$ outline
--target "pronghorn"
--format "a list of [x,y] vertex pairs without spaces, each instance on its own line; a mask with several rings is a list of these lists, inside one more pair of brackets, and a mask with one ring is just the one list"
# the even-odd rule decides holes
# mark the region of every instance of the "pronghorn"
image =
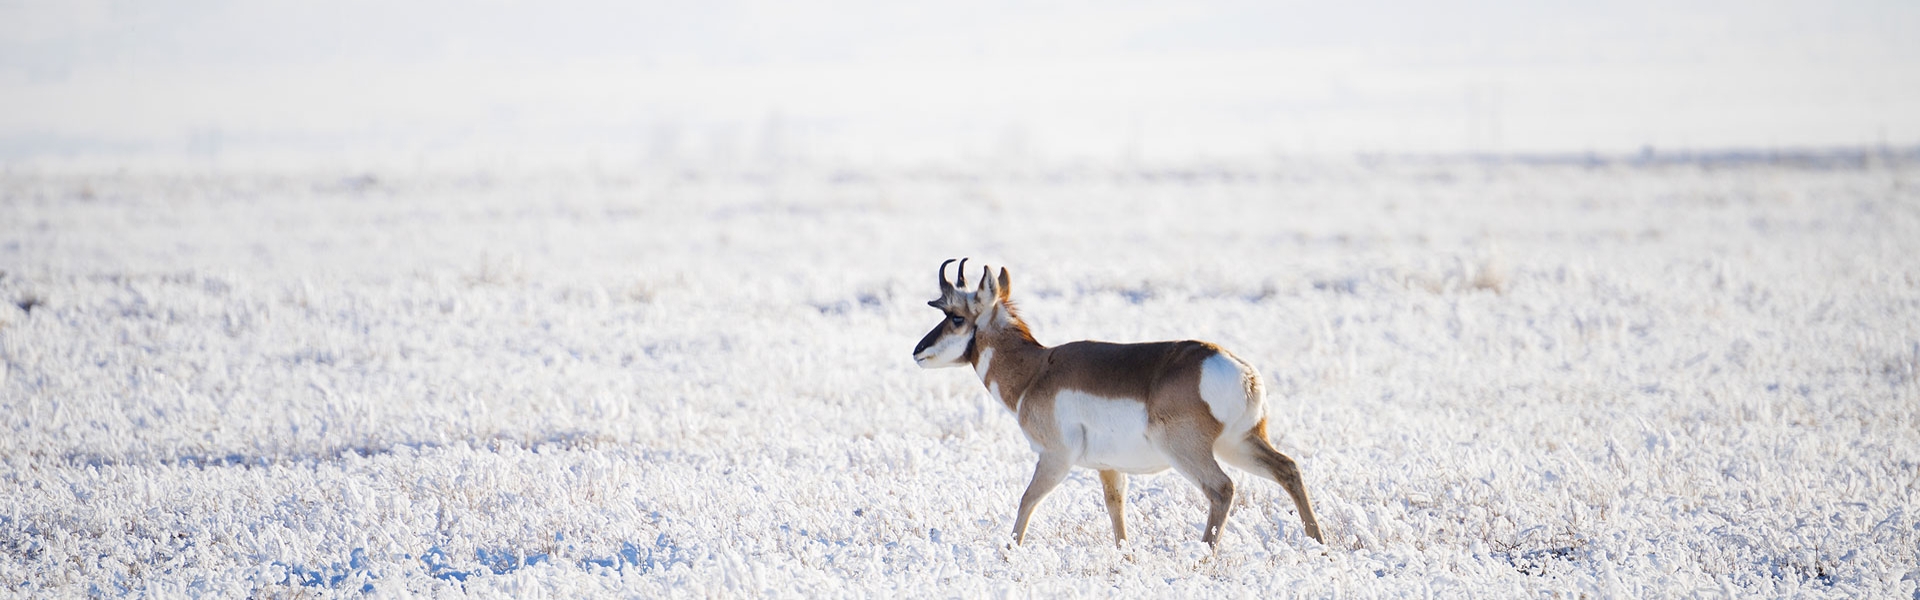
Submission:
[[916,346],[913,359],[925,369],[971,365],[991,395],[1014,414],[1039,458],[1031,482],[1021,497],[1013,532],[1016,545],[1022,543],[1034,507],[1077,466],[1098,470],[1116,544],[1124,543],[1126,475],[1156,473],[1171,467],[1201,488],[1210,505],[1202,540],[1216,549],[1231,506],[1235,486],[1216,459],[1278,482],[1291,495],[1309,537],[1323,541],[1296,463],[1268,442],[1262,382],[1254,367],[1207,341],[1182,341],[1122,344],[1082,340],[1048,348],[1037,342],[1009,299],[1010,279],[1004,267],[996,278],[984,266],[978,290],[967,293],[963,258],[954,284],[946,279],[948,260],[940,265],[940,298],[928,303],[947,314]]

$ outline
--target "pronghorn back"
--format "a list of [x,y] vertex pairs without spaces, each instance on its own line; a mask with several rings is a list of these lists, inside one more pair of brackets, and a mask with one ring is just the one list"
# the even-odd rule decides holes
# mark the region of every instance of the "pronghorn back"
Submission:
[[1075,466],[1135,473],[1154,473],[1172,466],[1170,461],[1152,456],[1159,451],[1153,443],[1155,436],[1197,434],[1212,439],[1241,437],[1251,430],[1262,411],[1254,375],[1245,365],[1217,346],[1199,341],[1160,342],[1127,344],[1086,341],[1069,343],[1050,349],[1045,366],[1015,403],[1024,430],[1037,449],[1062,446]]
[[1145,404],[1153,422],[1165,422],[1170,419],[1198,417],[1203,412],[1221,425],[1224,433],[1245,433],[1253,424],[1244,417],[1261,413],[1258,376],[1249,366],[1216,345],[1207,342],[1188,340],[1126,344],[1091,341],[1070,342],[1051,349],[1047,368],[1027,394],[1046,393],[1052,390],[1074,390],[1106,397],[1135,399]]

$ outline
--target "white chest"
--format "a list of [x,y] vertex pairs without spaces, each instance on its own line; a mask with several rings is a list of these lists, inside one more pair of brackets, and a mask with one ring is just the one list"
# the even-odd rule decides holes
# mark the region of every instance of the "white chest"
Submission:
[[1147,418],[1145,405],[1136,400],[1108,398],[1076,391],[1059,391],[1054,400],[1054,415],[1060,436],[1075,465],[1095,469],[1110,469],[1130,473],[1152,473],[1168,469],[1170,464],[1162,452],[1147,438]]

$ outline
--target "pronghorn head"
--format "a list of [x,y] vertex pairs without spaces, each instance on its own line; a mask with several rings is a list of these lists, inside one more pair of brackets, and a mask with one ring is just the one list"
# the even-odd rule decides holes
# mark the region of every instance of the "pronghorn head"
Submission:
[[962,258],[954,283],[949,283],[946,276],[946,266],[955,260],[950,259],[942,263],[939,275],[941,297],[927,304],[944,312],[946,316],[917,344],[913,355],[917,364],[926,369],[968,365],[975,353],[975,338],[979,332],[1000,326],[1013,319],[1009,311],[1004,309],[1010,284],[1008,273],[1005,268],[999,270],[997,281],[989,268],[984,267],[977,290],[966,291],[965,267],[966,261]]

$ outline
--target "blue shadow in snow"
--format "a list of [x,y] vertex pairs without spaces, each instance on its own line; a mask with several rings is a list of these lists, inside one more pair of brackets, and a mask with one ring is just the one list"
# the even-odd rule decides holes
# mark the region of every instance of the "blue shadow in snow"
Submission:
[[[294,584],[307,587],[322,587],[336,589],[353,574],[366,571],[367,567],[366,553],[364,548],[356,548],[351,551],[351,555],[347,564],[333,563],[325,567],[313,568],[276,562],[272,564],[286,568],[288,573],[280,584]],[[360,591],[364,593],[373,591],[372,583],[362,585]]]
[[[433,546],[419,556],[429,577],[462,584],[471,577],[485,574],[504,575],[526,567],[550,563],[553,557],[545,553],[524,553],[509,549],[479,549],[474,552],[480,568],[466,569],[456,567],[446,552],[439,546]],[[695,557],[672,542],[665,534],[660,534],[650,546],[625,541],[614,555],[606,558],[588,558],[580,560],[578,564],[583,569],[608,568],[623,572],[646,573],[679,565],[693,565]],[[286,569],[288,574],[278,583],[308,587],[335,589],[363,574],[367,580],[380,578],[370,570],[365,548],[354,548],[347,562],[315,567],[277,562],[273,563]],[[364,583],[358,590],[364,593],[373,591],[372,583]]]
[[590,558],[581,560],[582,567],[595,566],[625,571],[631,568],[638,573],[645,573],[670,567],[677,564],[691,566],[694,561],[693,556],[676,545],[663,533],[659,535],[651,546],[638,545],[631,542],[623,542],[620,550],[612,557],[600,559]]

